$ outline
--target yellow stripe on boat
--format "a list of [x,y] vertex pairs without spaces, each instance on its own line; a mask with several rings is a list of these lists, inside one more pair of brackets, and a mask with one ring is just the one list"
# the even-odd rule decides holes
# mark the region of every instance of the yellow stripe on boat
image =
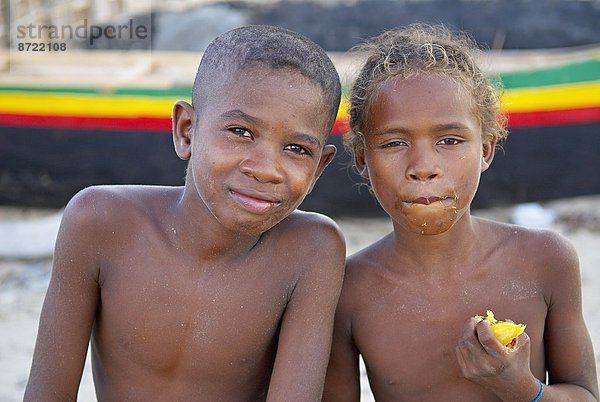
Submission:
[[502,97],[502,107],[509,112],[519,112],[542,111],[572,109],[600,106],[600,81],[576,84],[506,90]]
[[172,98],[157,98],[130,96],[105,96],[94,94],[61,94],[10,92],[1,92],[0,97],[0,113],[14,114],[62,116],[60,115],[100,117],[136,117],[140,116],[151,117],[169,117],[173,106],[178,99]]
[[350,104],[348,99],[347,98],[343,96],[341,100],[336,119],[343,119],[348,117],[348,113]]
[[[0,114],[44,115],[53,116],[123,117],[151,117],[166,118],[170,117],[173,104],[181,98],[173,97],[157,97],[126,95],[112,95],[57,93],[42,93],[17,91],[0,92]],[[502,98],[502,107],[508,112],[523,112],[561,110],[595,107],[600,106],[600,81],[577,84],[562,85],[513,89],[506,90]],[[349,105],[348,99],[344,97],[341,102],[337,117],[341,119],[347,118]]]

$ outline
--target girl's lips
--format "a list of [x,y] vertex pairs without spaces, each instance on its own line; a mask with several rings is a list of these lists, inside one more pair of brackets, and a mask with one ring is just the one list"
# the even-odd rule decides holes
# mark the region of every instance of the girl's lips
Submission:
[[456,198],[452,197],[426,196],[422,196],[416,198],[401,202],[405,205],[408,206],[422,205],[427,206],[432,204],[437,203],[436,205],[444,206],[448,206],[453,204]]
[[437,197],[419,197],[415,199],[410,202],[417,204],[421,204],[428,205],[434,202],[443,200],[443,198]]
[[269,195],[254,193],[245,192],[245,193],[238,192],[234,190],[230,190],[230,194],[234,200],[236,202],[241,205],[247,210],[251,212],[258,213],[263,213],[280,204],[280,201],[278,201],[273,197]]

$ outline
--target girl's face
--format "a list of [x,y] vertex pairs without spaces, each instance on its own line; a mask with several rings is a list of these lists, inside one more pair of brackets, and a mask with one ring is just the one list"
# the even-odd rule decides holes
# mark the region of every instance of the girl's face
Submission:
[[481,173],[489,166],[493,157],[495,143],[491,141],[482,142],[482,134],[478,121],[472,111],[471,97],[460,84],[450,78],[432,74],[422,74],[408,79],[398,77],[390,78],[380,86],[371,103],[364,126],[365,146],[364,154],[357,156],[357,162],[369,179],[375,195],[396,226],[414,233],[429,235],[443,233],[453,226],[468,211],[478,186]]

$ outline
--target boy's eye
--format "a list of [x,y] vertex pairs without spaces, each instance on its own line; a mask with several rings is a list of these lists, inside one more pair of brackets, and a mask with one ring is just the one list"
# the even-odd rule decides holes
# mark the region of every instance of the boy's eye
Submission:
[[444,138],[437,143],[440,145],[456,145],[461,143],[464,141],[454,138]]
[[384,143],[382,146],[384,148],[396,147],[399,146],[406,145],[406,142],[401,140],[395,140]]
[[304,155],[311,155],[311,153],[309,150],[302,146],[297,144],[291,144],[284,147],[284,150],[287,150],[297,154]]
[[229,131],[238,136],[248,138],[252,138],[252,134],[247,130],[243,128],[237,127],[232,127],[234,128],[230,128]]

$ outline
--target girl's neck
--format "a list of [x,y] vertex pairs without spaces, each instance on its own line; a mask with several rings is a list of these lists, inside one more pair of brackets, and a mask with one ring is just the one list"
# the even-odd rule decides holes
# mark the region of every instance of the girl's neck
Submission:
[[472,217],[466,212],[452,227],[443,233],[432,235],[426,235],[410,232],[394,223],[394,232],[391,238],[393,242],[393,247],[398,258],[407,262],[406,267],[417,267],[420,272],[427,274],[427,272],[438,273],[443,266],[443,272],[452,273],[452,267],[462,267],[473,253],[479,247],[480,229],[478,221]]

